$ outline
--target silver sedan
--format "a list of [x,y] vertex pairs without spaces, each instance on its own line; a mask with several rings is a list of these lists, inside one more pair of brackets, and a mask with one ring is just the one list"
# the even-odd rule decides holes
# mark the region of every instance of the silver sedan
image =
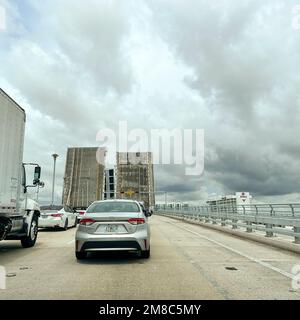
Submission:
[[145,258],[150,258],[150,228],[148,222],[148,218],[151,214],[143,209],[141,205],[136,201],[128,200],[107,200],[94,202],[87,210],[84,216],[79,223],[79,226],[76,233],[76,243],[75,254],[77,259],[85,259],[88,252],[103,251],[133,251],[139,253],[140,257]]

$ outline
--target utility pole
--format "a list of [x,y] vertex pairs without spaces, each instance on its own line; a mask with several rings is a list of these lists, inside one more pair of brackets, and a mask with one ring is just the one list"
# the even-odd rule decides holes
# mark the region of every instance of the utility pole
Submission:
[[167,207],[167,192],[165,192],[165,210]]
[[54,160],[53,178],[52,189],[52,197],[51,206],[55,205],[54,204],[54,196],[55,182],[56,166],[56,161],[59,156],[58,154],[52,154],[52,156]]
[[89,177],[87,179],[87,207],[88,207],[90,203],[89,202],[90,197],[89,196],[89,185],[91,177],[91,170],[89,167]]
[[86,189],[87,187],[87,194],[86,192],[87,197],[86,202],[86,206],[88,209],[89,203],[89,181],[87,178],[86,182],[87,184]]
[[138,192],[139,196],[137,197],[139,197],[139,201],[142,201],[141,194],[141,171],[140,173],[141,169],[140,171],[140,165],[138,166],[139,170],[139,179]]

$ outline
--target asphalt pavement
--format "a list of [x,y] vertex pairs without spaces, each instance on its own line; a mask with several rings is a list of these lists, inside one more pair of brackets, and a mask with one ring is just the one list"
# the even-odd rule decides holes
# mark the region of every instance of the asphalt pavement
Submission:
[[300,291],[292,288],[292,268],[300,263],[300,255],[254,242],[234,237],[224,233],[160,216],[154,216],[150,218],[151,228],[151,258],[147,260],[128,253],[92,253],[88,260],[77,262],[74,253],[74,242],[75,228],[64,231],[40,230],[36,247],[23,249],[18,241],[0,241],[0,264],[6,268],[7,278],[7,290],[0,290],[0,299],[89,299],[102,300],[135,299],[139,300],[156,299],[215,299],[300,299]]

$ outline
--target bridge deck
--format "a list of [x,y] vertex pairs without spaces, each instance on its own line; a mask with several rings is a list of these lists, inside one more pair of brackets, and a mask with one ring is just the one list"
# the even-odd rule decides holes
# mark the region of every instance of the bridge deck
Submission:
[[234,237],[223,233],[161,216],[151,217],[152,238],[151,247],[153,256],[148,260],[141,260],[129,254],[107,253],[93,254],[89,260],[79,263],[74,258],[74,228],[65,232],[55,231],[42,231],[39,235],[39,241],[35,247],[28,250],[21,249],[19,242],[0,242],[1,264],[5,266],[8,273],[15,273],[14,277],[7,278],[7,290],[0,290],[0,299],[160,299],[300,299],[300,292],[292,290],[292,268],[300,263],[300,256],[290,252]]

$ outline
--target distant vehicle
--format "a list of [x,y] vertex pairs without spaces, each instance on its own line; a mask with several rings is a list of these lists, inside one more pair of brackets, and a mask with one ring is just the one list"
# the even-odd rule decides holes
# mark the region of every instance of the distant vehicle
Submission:
[[86,212],[86,208],[75,208],[75,209],[77,213],[77,221],[79,222],[82,218]]
[[145,210],[137,201],[129,200],[107,200],[103,201],[96,201],[88,208],[84,216],[79,223],[75,238],[76,242],[75,255],[78,260],[87,258],[87,253],[97,251],[133,251],[139,253],[140,257],[145,258],[150,258],[150,228],[148,222],[148,218],[151,214]]
[[77,212],[71,208],[67,206],[60,206],[54,205],[56,206],[42,206],[41,209],[41,215],[39,221],[39,227],[42,228],[61,228],[65,230],[66,230],[70,227],[75,227],[77,224]]
[[[23,247],[27,248],[35,245],[38,234],[38,221],[40,213],[40,209],[39,204],[28,196],[28,188],[41,188],[44,184],[40,181],[41,171],[41,167],[37,164],[31,163],[23,164],[23,152],[26,116],[25,111],[10,97],[0,88],[0,240],[20,240]],[[26,175],[26,168],[33,168],[34,172],[33,181],[28,182]]]
[[145,206],[145,202],[143,201],[139,201],[140,206],[141,206],[143,211],[148,211],[149,216],[151,216],[154,212],[154,207],[152,206],[149,207],[149,210],[147,210]]

